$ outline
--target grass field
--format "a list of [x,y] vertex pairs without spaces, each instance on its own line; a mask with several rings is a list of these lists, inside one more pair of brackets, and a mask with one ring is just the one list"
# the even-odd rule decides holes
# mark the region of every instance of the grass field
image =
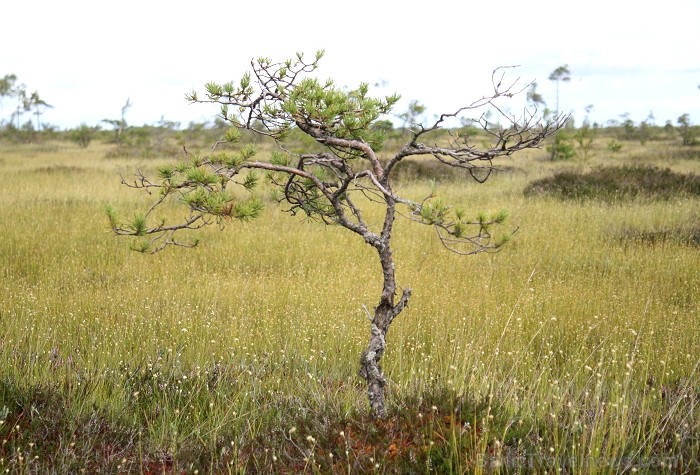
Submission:
[[[522,195],[526,185],[564,168],[581,172],[602,165],[652,165],[700,175],[699,155],[672,143],[626,144],[622,152],[610,154],[601,140],[587,161],[551,162],[541,150],[502,161],[504,169],[483,185],[450,177],[438,181],[438,193],[475,211],[506,209],[516,234],[501,254],[461,257],[445,251],[431,229],[403,221],[397,227],[395,244],[398,284],[414,289],[411,305],[393,324],[383,362],[389,381],[390,418],[376,423],[369,418],[364,383],[355,373],[370,332],[363,308],[377,304],[381,274],[373,251],[352,233],[286,215],[271,203],[258,221],[199,232],[203,244],[195,250],[173,249],[151,256],[130,251],[127,241],[111,234],[104,210],[108,202],[125,214],[146,207],[147,197],[120,185],[119,175],[151,170],[168,159],[105,158],[111,145],[95,143],[85,150],[61,141],[42,145],[0,146],[0,471],[11,473],[551,473],[698,473],[700,457],[700,243],[682,235],[700,230],[700,197],[678,195],[664,201],[646,197],[617,202],[569,201]],[[426,183],[407,175],[399,185],[411,196],[426,195]]]

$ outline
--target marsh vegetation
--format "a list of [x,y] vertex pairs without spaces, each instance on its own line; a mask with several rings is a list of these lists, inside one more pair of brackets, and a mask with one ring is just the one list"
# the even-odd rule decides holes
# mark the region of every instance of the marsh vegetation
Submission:
[[[0,149],[0,389],[0,469],[15,473],[420,473],[515,473],[533,471],[645,472],[693,473],[700,459],[700,255],[698,244],[700,199],[695,192],[665,193],[662,200],[642,193],[576,201],[549,194],[524,194],[531,184],[565,173],[590,180],[596,170],[666,169],[696,182],[700,169],[697,148],[666,137],[642,144],[617,138],[625,146],[616,153],[606,148],[605,128],[585,157],[553,162],[545,150],[528,151],[505,159],[486,185],[468,181],[458,171],[437,175],[437,193],[474,211],[507,210],[516,234],[502,252],[462,258],[445,251],[432,229],[401,221],[394,245],[402,276],[413,286],[413,300],[391,327],[383,369],[390,382],[387,419],[371,419],[356,361],[366,342],[368,323],[363,307],[374,305],[382,276],[371,249],[347,232],[283,213],[268,198],[267,211],[252,224],[200,230],[201,246],[148,256],[133,252],[112,234],[103,210],[108,202],[128,212],[143,208],[143,196],[121,188],[118,177],[138,169],[148,173],[177,159],[177,136],[166,135],[168,154],[115,154],[116,144],[94,139],[87,147],[59,139],[42,144],[3,144]],[[406,161],[395,185],[406,196],[423,197],[434,168],[418,160]],[[391,153],[391,138],[382,154]]]

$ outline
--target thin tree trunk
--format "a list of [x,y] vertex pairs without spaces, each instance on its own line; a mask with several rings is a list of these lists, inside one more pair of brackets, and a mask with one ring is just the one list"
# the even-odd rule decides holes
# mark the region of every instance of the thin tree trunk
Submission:
[[407,305],[411,295],[411,289],[405,289],[397,306],[388,306],[381,304],[376,308],[374,317],[371,324],[371,333],[368,348],[361,353],[359,375],[366,380],[368,387],[368,396],[372,414],[375,418],[382,419],[388,416],[385,401],[385,393],[386,379],[379,364],[386,347],[386,336],[391,322],[403,309]]
[[373,321],[371,328],[371,335],[368,348],[361,353],[359,375],[366,380],[368,387],[368,396],[372,415],[376,418],[382,419],[387,416],[387,412],[385,402],[385,389],[386,381],[379,363],[385,349],[386,343],[386,331],[382,331]]
[[378,247],[384,278],[382,296],[371,323],[371,333],[368,348],[361,353],[359,375],[366,380],[368,387],[368,396],[372,415],[379,420],[388,416],[385,402],[385,393],[386,379],[379,364],[386,347],[386,336],[392,321],[403,309],[407,304],[411,295],[411,289],[404,290],[398,303],[394,306],[394,299],[396,288],[393,257],[388,243]]

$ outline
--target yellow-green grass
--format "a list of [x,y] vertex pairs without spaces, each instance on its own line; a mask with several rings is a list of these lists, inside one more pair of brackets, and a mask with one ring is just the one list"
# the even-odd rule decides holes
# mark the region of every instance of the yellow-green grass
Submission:
[[[390,382],[391,417],[412,421],[426,440],[396,449],[396,437],[377,440],[371,451],[358,449],[357,437],[346,447],[334,446],[340,430],[366,418],[367,401],[356,365],[370,333],[364,307],[371,308],[378,300],[380,272],[374,252],[352,233],[287,215],[270,203],[259,220],[198,232],[203,244],[195,250],[173,249],[151,256],[129,251],[127,240],[112,235],[103,209],[108,202],[125,215],[148,206],[149,196],[118,184],[137,168],[149,172],[165,160],[104,159],[109,145],[95,144],[84,150],[58,142],[50,147],[0,148],[0,374],[2,383],[0,468],[33,474],[49,467],[62,474],[95,467],[114,472],[180,471],[338,471],[393,470],[398,458],[418,473],[431,469],[456,472],[554,470],[597,473],[655,469],[686,472],[699,466],[700,250],[696,247],[670,242],[653,245],[625,237],[625,230],[698,226],[700,199],[684,197],[662,202],[643,200],[613,204],[524,198],[525,185],[562,167],[585,169],[602,164],[643,163],[699,173],[700,161],[653,159],[655,146],[667,157],[669,144],[651,144],[645,154],[607,154],[602,143],[588,161],[559,164],[546,161],[542,151],[503,161],[508,173],[497,173],[485,184],[455,181],[438,183],[438,194],[475,212],[509,210],[508,230],[519,229],[501,254],[461,257],[444,250],[432,229],[404,220],[397,225],[394,244],[399,285],[414,289],[410,305],[392,325],[383,366]],[[415,198],[426,195],[427,183],[408,180],[395,187]],[[454,411],[465,399],[475,403],[456,417]]]

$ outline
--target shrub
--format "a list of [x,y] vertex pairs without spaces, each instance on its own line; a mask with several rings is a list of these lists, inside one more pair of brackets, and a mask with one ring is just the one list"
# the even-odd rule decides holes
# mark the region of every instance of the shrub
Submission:
[[575,154],[574,146],[569,140],[565,132],[559,131],[554,136],[553,143],[546,148],[551,154],[551,160],[558,161],[569,160],[573,158]]
[[585,122],[583,126],[578,129],[577,130],[574,135],[574,140],[578,143],[580,152],[583,159],[587,159],[588,158],[593,145],[593,143],[598,133],[598,129],[595,127],[591,127],[589,123]]
[[562,199],[597,199],[607,201],[612,201],[620,199],[630,199],[640,196],[658,199],[667,199],[677,195],[687,195],[700,196],[700,176],[693,174],[682,174],[674,172],[669,169],[660,169],[656,167],[640,166],[624,166],[622,167],[601,167],[584,174],[570,171],[565,171],[558,173],[553,176],[533,182],[524,189],[525,196],[552,196]]
[[612,140],[608,145],[607,147],[609,151],[616,153],[620,152],[622,150],[623,146],[621,143],[616,141],[617,140]]
[[678,123],[683,145],[688,146],[695,145],[697,142],[695,135],[695,131],[693,127],[691,127],[690,123],[689,114],[683,114],[677,119],[677,123]]
[[100,126],[91,127],[84,123],[82,123],[79,127],[68,132],[67,137],[70,141],[74,142],[83,148],[87,148],[90,143],[100,129]]

